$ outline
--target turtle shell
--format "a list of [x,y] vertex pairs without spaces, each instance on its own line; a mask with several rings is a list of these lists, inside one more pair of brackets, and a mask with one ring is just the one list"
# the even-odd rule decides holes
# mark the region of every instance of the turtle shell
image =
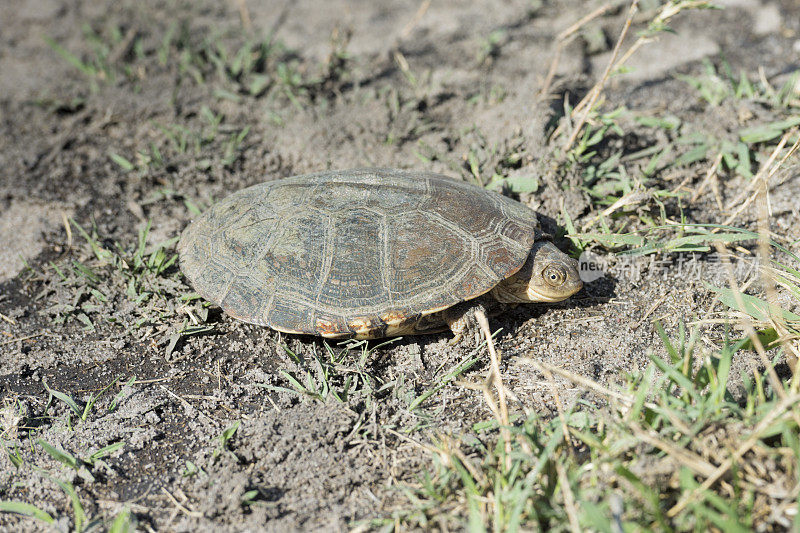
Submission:
[[487,292],[502,280],[516,273],[523,265],[535,240],[541,236],[535,212],[508,197],[434,173],[387,169],[357,169],[302,175],[263,183],[239,190],[217,203],[184,230],[178,247],[181,267],[197,292],[235,318],[286,332],[338,337],[376,338],[425,316]]

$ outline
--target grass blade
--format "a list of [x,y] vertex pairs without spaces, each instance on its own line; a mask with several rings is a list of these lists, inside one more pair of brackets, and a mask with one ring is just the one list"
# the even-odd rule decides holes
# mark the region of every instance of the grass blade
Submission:
[[48,386],[46,382],[43,382],[44,386],[51,396],[55,397],[67,404],[74,413],[79,417],[81,417],[83,411],[71,397],[61,392],[53,390]]
[[52,524],[54,520],[48,513],[31,504],[17,501],[0,501],[0,512],[5,512],[18,514],[30,517]]
[[73,469],[78,469],[79,465],[78,459],[69,453],[59,449],[51,445],[42,439],[38,439],[37,442],[52,458]]

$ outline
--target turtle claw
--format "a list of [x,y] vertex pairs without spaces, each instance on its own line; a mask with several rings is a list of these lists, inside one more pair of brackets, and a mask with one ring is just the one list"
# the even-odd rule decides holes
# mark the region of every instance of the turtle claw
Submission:
[[[468,346],[475,347],[479,346],[482,341],[481,338],[481,332],[476,328],[465,328],[465,331],[455,333],[454,337],[448,341],[448,346],[456,346],[460,344],[464,344]],[[472,332],[474,335],[471,339],[466,333]]]
[[459,332],[455,334],[453,338],[448,341],[448,346],[455,346],[460,343],[464,336],[462,332]]

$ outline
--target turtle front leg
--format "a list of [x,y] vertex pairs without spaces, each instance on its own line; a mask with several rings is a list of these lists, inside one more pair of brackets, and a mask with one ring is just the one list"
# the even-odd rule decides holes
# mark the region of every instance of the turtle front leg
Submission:
[[475,314],[480,310],[486,317],[496,315],[500,310],[503,305],[487,295],[476,299],[467,301],[442,311],[444,320],[454,334],[454,338],[448,342],[451,346],[460,342],[471,332],[474,336],[475,346],[480,345],[481,334],[479,324]]
[[448,343],[451,347],[462,341],[471,330],[475,336],[475,346],[479,341],[479,335],[478,324],[475,314],[480,308],[485,314],[485,306],[480,304],[476,305],[463,306],[463,304],[452,307],[444,312],[444,317],[445,321],[454,335],[454,336]]

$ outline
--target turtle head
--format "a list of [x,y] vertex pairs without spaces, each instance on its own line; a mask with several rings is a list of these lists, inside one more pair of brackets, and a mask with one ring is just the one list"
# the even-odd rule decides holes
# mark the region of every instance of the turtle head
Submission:
[[582,288],[583,284],[580,278],[577,261],[559,250],[550,240],[540,240],[535,242],[523,267],[511,277],[499,283],[492,291],[493,296],[502,303],[556,302],[564,300],[577,292]]

